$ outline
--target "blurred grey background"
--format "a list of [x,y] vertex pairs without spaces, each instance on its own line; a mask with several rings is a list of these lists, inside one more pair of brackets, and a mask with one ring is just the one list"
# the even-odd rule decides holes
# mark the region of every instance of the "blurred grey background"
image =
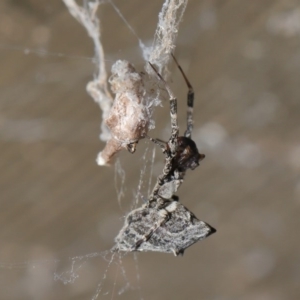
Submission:
[[[216,234],[188,249],[183,257],[154,253],[129,254],[119,259],[117,255],[109,265],[111,255],[104,252],[110,249],[127,213],[133,205],[140,184],[140,194],[147,198],[150,177],[140,175],[143,168],[150,169],[153,145],[142,140],[135,155],[122,151],[118,164],[124,171],[125,177],[113,166],[109,168],[96,166],[95,158],[104,145],[99,139],[101,111],[85,91],[85,84],[94,76],[93,45],[85,31],[59,0],[5,0],[0,3],[0,226],[0,299],[92,299],[99,283],[101,290],[98,299],[144,299],[283,300],[300,298],[300,243],[298,230],[300,211],[300,12],[299,0],[241,0],[190,0],[179,31],[176,56],[194,87],[196,96],[194,138],[200,150],[206,157],[199,168],[188,173],[179,193],[181,201],[200,218],[218,229]],[[108,70],[116,59],[127,59],[142,71],[144,65],[137,39],[107,2],[99,8]],[[116,4],[144,43],[151,43],[163,1],[115,0]],[[176,67],[171,63],[170,85],[179,99],[179,119],[182,132],[185,126],[186,86]],[[150,135],[166,140],[170,132],[168,102],[163,100],[164,106],[156,109],[156,128]],[[157,149],[153,167],[152,185],[163,166],[163,156]],[[86,255],[95,252],[100,254],[92,259]]]

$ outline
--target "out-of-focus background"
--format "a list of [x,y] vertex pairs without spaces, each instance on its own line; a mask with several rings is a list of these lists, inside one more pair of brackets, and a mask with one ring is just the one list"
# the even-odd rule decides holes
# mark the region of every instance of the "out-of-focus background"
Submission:
[[[136,154],[121,153],[117,168],[97,167],[95,158],[104,145],[99,139],[101,111],[85,91],[85,84],[94,76],[93,45],[85,31],[69,13],[61,0],[5,0],[0,3],[0,239],[0,299],[90,299],[101,289],[98,299],[144,299],[283,300],[300,298],[300,160],[300,2],[291,0],[239,1],[190,0],[179,31],[176,55],[196,91],[194,139],[206,157],[199,168],[188,173],[179,193],[181,201],[199,218],[217,228],[217,233],[188,249],[183,257],[157,253],[129,254],[121,258],[106,254],[132,206],[140,184],[141,194],[147,197],[149,178],[141,176],[141,171],[150,169],[153,145],[141,140]],[[127,59],[142,71],[144,63],[136,38],[107,2],[99,8],[108,70],[116,59]],[[116,5],[144,43],[151,43],[163,1],[115,0]],[[185,126],[186,86],[176,67],[171,63],[170,85],[179,99],[179,118],[182,131]],[[166,140],[170,132],[168,102],[163,100],[164,107],[156,108],[156,128],[150,135]],[[163,167],[163,155],[157,150],[154,162],[152,184]],[[100,254],[92,259],[87,255],[96,252]]]

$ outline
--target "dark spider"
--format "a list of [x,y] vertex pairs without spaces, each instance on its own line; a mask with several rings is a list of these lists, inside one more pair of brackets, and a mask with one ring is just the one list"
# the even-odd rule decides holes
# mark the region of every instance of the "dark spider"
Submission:
[[[175,155],[173,159],[172,164],[171,174],[175,172],[176,171],[180,172],[184,172],[188,169],[192,169],[193,171],[198,165],[199,167],[199,162],[204,159],[205,155],[199,153],[197,147],[195,143],[192,139],[189,138],[184,136],[180,136],[177,140],[177,149]],[[168,148],[168,143],[167,146]]]
[[153,65],[149,62],[150,65],[158,77],[161,82],[162,80],[170,98],[170,111],[172,132],[168,142],[164,142],[158,139],[148,138],[152,141],[160,146],[166,158],[163,174],[159,176],[149,201],[153,201],[158,194],[163,198],[169,199],[176,193],[184,178],[185,172],[189,169],[194,170],[199,164],[199,162],[205,158],[205,154],[200,154],[195,143],[191,138],[193,126],[193,115],[194,93],[193,88],[175,57],[171,54],[184,79],[188,87],[187,102],[188,109],[187,110],[187,128],[183,136],[179,136],[179,128],[177,118],[177,100],[166,82]]

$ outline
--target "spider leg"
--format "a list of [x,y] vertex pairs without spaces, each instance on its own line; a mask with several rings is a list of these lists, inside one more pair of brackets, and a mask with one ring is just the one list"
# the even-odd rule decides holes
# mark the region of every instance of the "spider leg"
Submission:
[[162,219],[150,229],[149,233],[148,233],[141,238],[141,239],[137,241],[133,249],[133,250],[137,250],[141,245],[143,243],[148,241],[158,228],[164,225],[170,218],[170,213],[169,211],[165,209],[161,209],[159,212],[160,216],[161,214]]
[[165,154],[167,150],[166,143],[167,145],[167,143],[159,139],[155,139],[147,135],[144,137],[146,137],[151,141],[156,144],[161,148],[163,153]]
[[158,177],[157,181],[150,197],[149,198],[149,202],[155,201],[159,193],[160,188],[162,187],[165,182],[165,180],[168,176],[169,175],[172,168],[172,157],[169,155],[167,155],[165,165],[163,169],[163,173],[159,176]]
[[[153,201],[159,193],[159,197],[163,199],[168,199],[172,198],[174,192],[176,192],[178,188],[181,184],[184,173],[177,172],[179,171],[175,169],[171,179],[169,176],[170,176],[170,172],[173,166],[172,156],[170,154],[168,150],[167,143],[159,139],[154,139],[147,135],[145,136],[151,141],[158,145],[159,145],[166,157],[166,162],[165,166],[163,170],[163,174],[158,177],[157,182],[149,199],[149,202]],[[171,185],[169,184],[173,183],[173,189]],[[170,191],[173,194],[169,195]],[[165,179],[168,178],[168,180]],[[178,187],[176,185],[177,183]]]
[[[147,135],[145,136],[151,141],[158,145],[162,150],[162,151],[166,156],[166,162],[165,166],[163,170],[163,174],[159,176],[158,175],[157,181],[154,188],[152,193],[149,199],[149,202],[153,201],[156,197],[158,193],[159,190],[163,184],[165,179],[168,175],[170,171],[172,164],[171,165],[170,155],[168,154],[167,147],[167,143],[158,139],[154,139]],[[167,168],[166,166],[167,164]]]
[[166,81],[163,78],[158,72],[154,66],[149,62],[150,65],[158,77],[164,84],[167,91],[169,95],[170,106],[171,126],[172,130],[170,140],[169,139],[171,153],[175,155],[177,144],[177,140],[179,132],[179,129],[177,119],[177,100]]
[[[179,132],[177,117],[177,100],[166,81],[164,79],[159,73],[154,66],[154,65],[149,62],[150,65],[158,77],[164,84],[167,91],[169,95],[170,106],[171,126],[171,135],[169,140],[167,144],[169,149],[166,148],[162,151],[165,153],[166,159],[165,165],[163,169],[163,174],[158,177],[157,182],[155,186],[151,196],[150,195],[149,202],[154,201],[158,193],[160,188],[164,183],[164,181],[168,176],[172,168],[172,161],[176,154],[177,148],[177,143]],[[152,140],[161,146],[161,144],[156,140]]]
[[187,102],[187,107],[188,105],[187,112],[187,128],[184,135],[186,137],[191,138],[191,136],[193,128],[193,115],[194,95],[194,91],[192,86],[186,76],[182,68],[177,61],[174,55],[172,54],[171,54],[174,60],[184,79],[188,87]]

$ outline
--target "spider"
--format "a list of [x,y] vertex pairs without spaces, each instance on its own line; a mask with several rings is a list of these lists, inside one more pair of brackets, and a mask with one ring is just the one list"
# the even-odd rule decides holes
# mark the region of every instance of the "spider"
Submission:
[[133,251],[153,251],[167,253],[172,253],[176,256],[180,254],[183,255],[186,248],[216,232],[216,230],[205,222],[198,220],[194,214],[181,204],[176,197],[160,202],[151,202],[150,205],[145,204],[141,207],[134,210],[129,213],[126,218],[125,223],[115,240],[116,244],[112,250],[113,252],[120,251],[132,252]]
[[176,193],[184,178],[185,172],[189,169],[194,170],[199,164],[199,162],[205,158],[205,154],[200,154],[195,143],[192,139],[193,121],[193,115],[194,93],[193,88],[175,57],[172,53],[172,56],[186,83],[188,87],[187,102],[188,109],[187,110],[187,128],[183,136],[179,136],[179,130],[177,118],[177,100],[166,82],[153,65],[149,62],[150,65],[158,77],[160,81],[162,81],[169,95],[171,123],[172,132],[168,142],[164,142],[158,139],[155,139],[148,137],[151,141],[159,145],[165,155],[166,160],[162,175],[159,176],[149,201],[153,201],[159,194],[162,198],[169,199]]

